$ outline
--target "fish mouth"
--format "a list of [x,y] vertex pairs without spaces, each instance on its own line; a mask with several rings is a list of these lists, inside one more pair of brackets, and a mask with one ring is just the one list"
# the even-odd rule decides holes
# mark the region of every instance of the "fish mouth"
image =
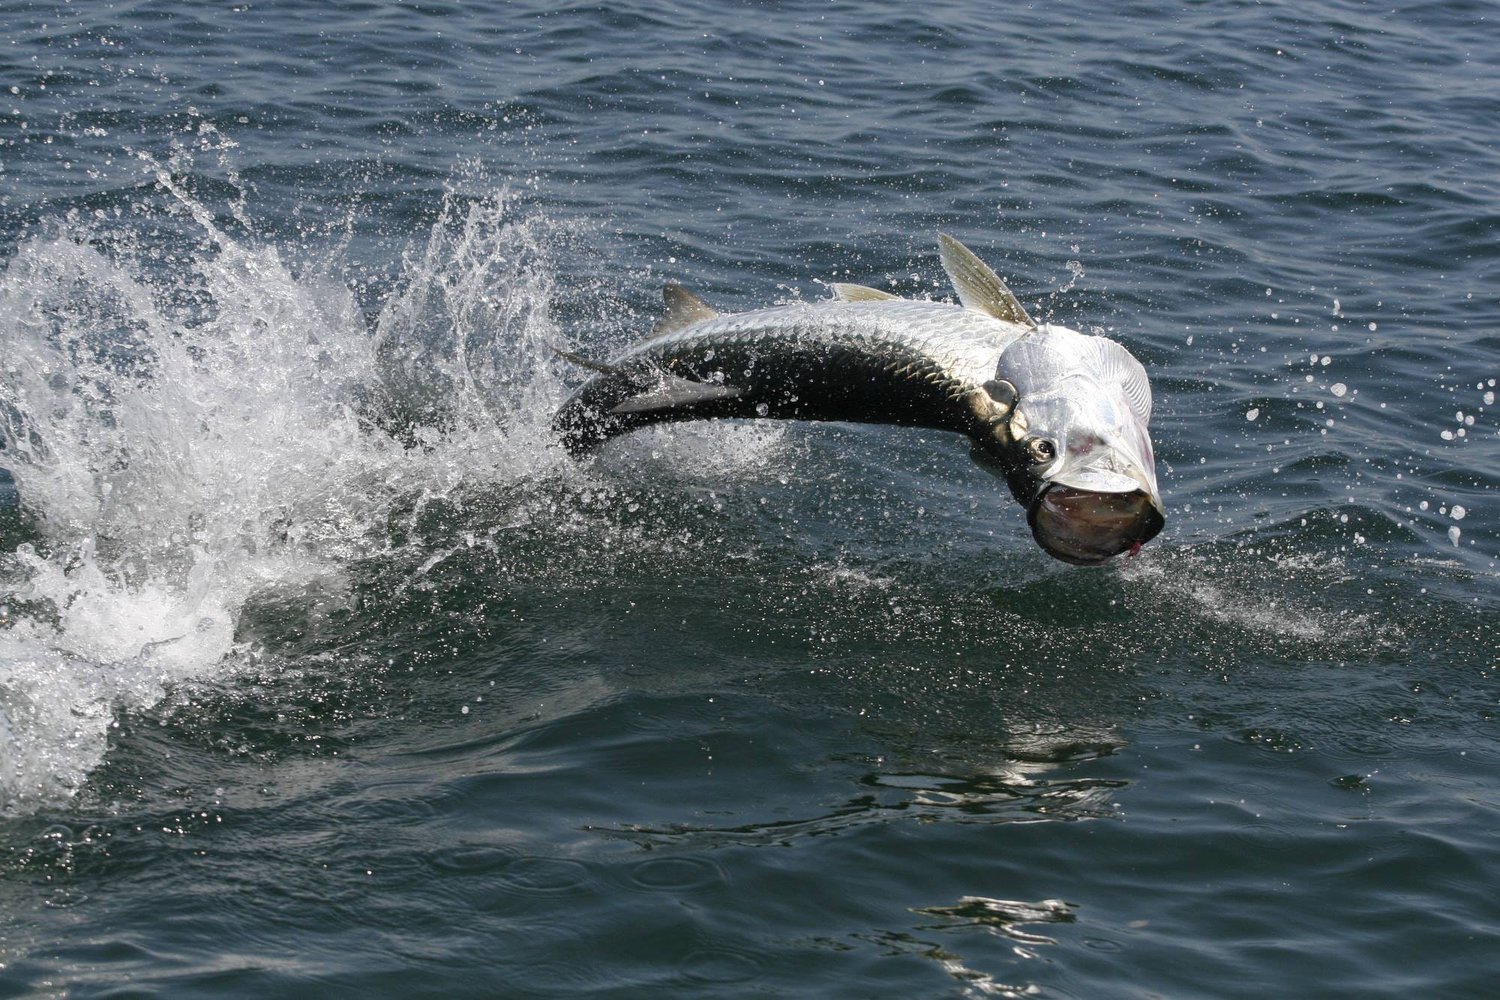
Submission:
[[1120,553],[1132,550],[1155,537],[1163,528],[1165,520],[1157,501],[1144,490],[1137,489],[1126,492],[1101,492],[1053,483],[1045,489],[1028,510],[1028,520],[1037,543],[1054,558],[1076,565],[1097,565]]

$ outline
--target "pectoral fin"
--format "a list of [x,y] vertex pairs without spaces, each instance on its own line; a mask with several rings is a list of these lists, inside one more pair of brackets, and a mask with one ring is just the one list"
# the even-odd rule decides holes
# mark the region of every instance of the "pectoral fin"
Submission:
[[737,398],[742,395],[742,390],[733,386],[702,383],[671,376],[663,376],[660,382],[647,391],[630,397],[611,408],[609,412],[614,415],[662,412],[708,402]]

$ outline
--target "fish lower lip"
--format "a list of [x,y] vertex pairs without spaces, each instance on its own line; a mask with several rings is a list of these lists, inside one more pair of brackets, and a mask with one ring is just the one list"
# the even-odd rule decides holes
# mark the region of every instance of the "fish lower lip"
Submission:
[[1095,492],[1062,485],[1052,485],[1046,489],[1030,508],[1028,519],[1035,539],[1042,548],[1055,558],[1078,565],[1096,565],[1154,538],[1164,526],[1164,518],[1148,494],[1141,490],[1124,493]]

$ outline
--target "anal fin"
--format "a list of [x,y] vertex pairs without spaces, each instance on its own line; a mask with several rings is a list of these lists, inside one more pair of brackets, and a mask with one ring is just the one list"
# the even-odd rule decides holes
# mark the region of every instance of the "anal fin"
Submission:
[[558,346],[554,344],[550,346],[554,353],[573,364],[594,372],[604,374],[613,374],[618,370],[609,364],[586,357],[580,354]]

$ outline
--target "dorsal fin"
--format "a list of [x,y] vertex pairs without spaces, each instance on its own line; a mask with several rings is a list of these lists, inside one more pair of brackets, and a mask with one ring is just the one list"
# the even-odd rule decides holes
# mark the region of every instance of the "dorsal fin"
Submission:
[[835,300],[846,302],[896,300],[900,296],[871,287],[857,284],[843,283],[833,283],[829,286],[833,290]]
[[663,287],[663,296],[665,307],[663,315],[652,331],[652,337],[673,332],[691,325],[717,317],[719,313],[695,295],[676,283],[669,283]]
[[1019,301],[995,272],[963,244],[947,234],[939,234],[940,255],[943,265],[954,285],[962,304],[967,308],[984,312],[998,319],[1034,328],[1036,324],[1030,318]]

